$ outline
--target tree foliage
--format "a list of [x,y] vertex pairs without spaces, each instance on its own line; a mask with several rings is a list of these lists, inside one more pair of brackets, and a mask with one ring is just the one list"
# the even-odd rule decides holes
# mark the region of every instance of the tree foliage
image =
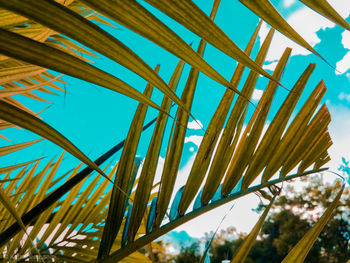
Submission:
[[[296,190],[290,183],[285,189],[286,194],[281,196],[275,203],[273,208],[274,212],[267,220],[263,227],[259,237],[248,256],[246,262],[281,262],[289,252],[304,235],[315,223],[322,213],[325,208],[327,208],[340,185],[338,180],[336,184],[323,183],[321,177],[317,176],[307,181],[304,180],[304,186],[302,190]],[[315,263],[319,262],[324,263],[330,262],[337,263],[346,262],[350,257],[350,222],[349,218],[350,202],[350,197],[349,190],[346,190],[336,209],[334,216],[327,224],[307,256],[305,262],[311,263]],[[225,259],[231,259],[234,254],[245,238],[245,234],[239,233],[233,229],[229,229],[218,234],[212,245],[212,262],[218,263]]]

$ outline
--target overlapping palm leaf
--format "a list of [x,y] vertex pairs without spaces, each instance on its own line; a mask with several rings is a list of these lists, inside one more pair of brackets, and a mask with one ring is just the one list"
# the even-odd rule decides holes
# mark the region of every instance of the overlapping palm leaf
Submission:
[[[50,103],[39,94],[32,91],[38,91],[50,94],[57,94],[53,91],[60,92],[65,92],[61,85],[66,83],[59,78],[63,75],[55,76],[42,67],[33,65],[1,54],[0,59],[0,84],[2,88],[0,90],[0,99],[9,103],[35,116],[39,115],[11,96],[19,94],[30,98],[48,103]],[[1,28],[8,30],[46,44],[78,57],[85,61],[89,61],[83,54],[96,57],[96,55],[54,31],[40,24],[1,8],[0,12]],[[96,16],[92,10],[80,8],[76,3],[72,3],[72,1],[65,1],[64,3],[77,12],[89,19],[94,19],[99,18],[100,23],[104,20]],[[13,124],[2,120],[0,130],[13,126]]]
[[[282,166],[282,175],[275,182],[280,182],[289,178],[285,176],[284,169],[289,172],[297,167],[300,162],[306,161],[306,156],[312,156],[312,164],[317,167],[318,163],[329,157],[327,151],[329,144],[323,143],[322,134],[327,133],[327,126],[329,122],[329,113],[324,105],[314,116],[315,108],[312,103],[319,103],[319,97],[324,95],[324,85],[317,85],[314,92],[310,96],[305,105],[291,123],[299,123],[299,116],[307,115],[304,126],[298,126],[302,131],[302,135],[297,145],[289,144],[281,144],[289,129],[294,129],[294,125],[286,126],[314,68],[315,64],[310,64],[299,78],[280,108],[266,132],[263,134],[263,128],[266,123],[266,117],[269,111],[277,85],[272,80],[268,85],[253,115],[244,128],[244,126],[248,102],[245,100],[240,114],[234,107],[231,114],[239,115],[232,126],[234,131],[228,130],[232,132],[231,139],[226,145],[233,148],[231,152],[226,150],[225,161],[227,161],[226,168],[215,174],[217,181],[205,176],[207,171],[214,164],[210,162],[212,155],[220,154],[219,150],[214,151],[216,140],[210,144],[203,139],[192,167],[188,181],[176,194],[170,209],[170,222],[164,225],[158,223],[155,219],[159,215],[156,206],[151,206],[149,218],[149,233],[145,236],[132,243],[133,236],[129,237],[129,243],[122,249],[108,256],[102,257],[101,262],[111,262],[122,258],[129,253],[145,240],[152,240],[165,232],[170,230],[187,217],[194,217],[210,209],[212,205],[219,204],[248,193],[257,186],[250,188],[255,179],[260,175],[261,171],[257,170],[248,177],[245,176],[245,171],[250,165],[255,156],[261,156],[263,150],[264,155],[272,156],[280,147],[282,152],[287,151],[291,146],[296,153],[301,148],[306,149],[314,147],[300,146],[313,135],[319,151],[313,151],[303,154],[291,154],[287,156],[280,155],[279,171]],[[242,93],[249,98],[252,94],[255,84],[253,72],[245,83],[244,88],[248,91]],[[286,49],[274,74],[280,76],[290,53],[290,49]],[[158,204],[162,203],[162,198],[168,199],[172,194],[172,188],[165,195],[161,195],[161,191],[153,203]],[[269,167],[270,160],[257,157],[263,168]],[[202,172],[193,173],[197,161],[199,167],[205,167]],[[302,176],[306,166],[302,166],[296,176]],[[266,141],[270,141],[270,148],[260,147]],[[264,180],[264,183],[256,187],[266,187],[270,180]],[[193,211],[187,214],[189,206],[194,201]],[[201,150],[206,153],[206,158],[199,159]],[[223,129],[223,133],[230,125],[230,119]],[[207,185],[204,189],[199,191],[201,184]],[[204,138],[209,135],[212,131],[208,129]],[[225,140],[224,134],[216,141]],[[159,217],[164,220],[168,218],[164,214]],[[314,130],[314,123],[318,123],[318,128]],[[318,168],[308,172],[318,172]],[[212,118],[212,122],[216,123],[217,119]],[[264,53],[264,44],[260,51]],[[183,200],[187,201],[182,207]],[[207,183],[211,180],[216,183]],[[308,114],[304,113],[306,107]],[[222,178],[223,184],[219,186]],[[187,192],[186,200],[183,198]],[[269,41],[270,36],[264,41]],[[235,141],[233,136],[238,136]],[[259,53],[257,59],[261,59]],[[203,196],[207,197],[203,202]]]
[[[107,208],[111,193],[107,180],[101,181],[98,175],[88,181],[84,179],[64,197],[56,202],[31,223],[27,230],[28,237],[22,232],[15,236],[13,240],[1,248],[2,255],[4,260],[33,260],[43,258],[47,262],[62,262],[87,261],[97,257],[99,240],[103,229],[101,225],[107,214]],[[16,204],[17,214],[21,215],[32,208],[57,186],[76,175],[80,169],[81,164],[62,178],[54,180],[63,158],[63,153],[57,161],[51,160],[42,169],[38,170],[39,160],[32,164],[27,164],[13,176],[8,171],[4,179],[11,179],[4,188],[4,194],[8,196],[11,202]],[[0,213],[3,220],[0,223],[0,228],[3,229],[10,225],[15,219],[11,217],[5,207],[1,207]],[[127,258],[124,262],[136,262],[136,260],[149,261],[147,257],[137,252]],[[108,176],[112,178],[118,166],[117,162],[114,166],[107,165],[103,171],[109,170]],[[121,240],[117,239],[113,245],[112,252],[119,247]],[[135,164],[133,173],[137,172],[139,163]],[[141,228],[138,233],[140,235],[146,232]],[[21,180],[25,174],[25,178]],[[81,253],[87,251],[89,253]]]

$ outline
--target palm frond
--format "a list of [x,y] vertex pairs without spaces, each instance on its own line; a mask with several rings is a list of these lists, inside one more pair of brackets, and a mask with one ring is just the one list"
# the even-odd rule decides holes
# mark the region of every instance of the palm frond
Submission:
[[97,171],[102,175],[104,174],[97,165],[93,162],[66,138],[50,126],[44,122],[28,113],[16,107],[9,104],[4,101],[0,101],[0,115],[4,120],[27,129],[53,142],[69,152],[76,157],[85,163],[90,167]]
[[[164,136],[165,130],[166,125],[168,120],[168,116],[160,112],[157,118],[157,120],[144,162],[141,172],[140,177],[135,195],[134,203],[132,209],[130,217],[130,221],[134,223],[131,225],[129,229],[124,229],[124,231],[128,231],[127,233],[128,241],[130,242],[134,240],[136,234],[146,210],[148,202],[147,201],[151,195],[152,188],[158,162],[161,147]],[[175,91],[178,85],[184,66],[184,62],[180,60],[177,65],[171,78],[169,82],[169,86]],[[161,108],[166,112],[169,112],[171,105],[171,101],[167,97],[163,97]]]
[[244,262],[246,259],[250,251],[253,246],[256,239],[261,229],[262,228],[268,214],[277,196],[277,194],[274,195],[274,196],[267,207],[265,208],[264,212],[260,217],[258,221],[255,225],[250,233],[245,239],[244,241],[235,254],[231,261],[231,263],[235,263]]
[[[140,58],[127,47],[118,40],[91,22],[80,15],[61,5],[53,1],[46,1],[38,0],[34,6],[31,1],[0,1],[0,7],[13,11],[29,18],[43,25],[67,36],[108,57],[133,71],[154,85],[163,92],[177,104],[183,107],[183,103],[169,88],[163,80]],[[54,64],[49,63],[49,59],[44,59],[38,62],[23,54],[18,58],[34,64],[47,65],[46,67],[53,69]],[[12,57],[20,52],[18,51],[10,51],[9,45],[1,49],[3,53],[7,52]],[[26,41],[27,47],[34,46],[39,47],[38,43]],[[72,73],[78,69],[71,64],[72,69]],[[17,41],[25,42],[24,39],[17,38]],[[61,68],[56,70],[67,74]],[[60,56],[55,57],[58,63],[58,58],[64,54],[60,53]],[[78,78],[83,78],[83,75],[79,75]],[[99,78],[105,78],[101,74]],[[50,54],[48,51],[44,53]],[[88,81],[92,81],[91,77]],[[41,46],[42,50],[45,47]],[[66,55],[65,59],[69,58]],[[77,59],[75,62],[78,63]],[[88,35],[91,37],[86,37]]]
[[[94,238],[100,239],[102,234],[102,228],[99,226],[106,215],[106,207],[111,195],[111,189],[107,189],[108,184],[107,180],[102,181],[96,189],[96,185],[101,180],[97,175],[85,187],[86,181],[82,181],[63,199],[58,200],[36,219],[32,221],[31,226],[27,229],[28,233],[28,237],[20,233],[9,243],[1,249],[3,254],[5,251],[5,258],[10,257],[20,260],[23,260],[32,248],[32,241],[37,238],[36,247],[40,254],[36,256],[46,256],[53,259],[71,258],[77,260],[82,256],[90,255],[93,260],[97,255],[97,245],[95,245],[95,251],[91,249],[89,253],[78,253],[83,251],[84,246],[88,246],[97,242]],[[13,191],[12,195],[21,194],[21,198],[12,200],[18,203],[17,213],[23,214],[42,199],[50,186],[62,161],[63,153],[56,162],[49,161],[42,170],[35,172],[37,166],[34,166],[26,176],[32,179],[14,183],[16,187]],[[144,255],[137,253],[131,256],[126,262],[132,262],[141,258],[148,260]],[[1,228],[10,225],[13,220],[9,219],[1,222]],[[108,176],[111,178],[119,165],[115,164],[113,168],[109,171]],[[74,177],[81,166],[81,164],[70,173],[70,178]],[[2,209],[0,213],[2,218],[7,217],[7,209]],[[9,193],[7,186],[2,195]],[[23,175],[20,171],[13,179]],[[120,239],[115,245],[120,248]],[[16,220],[20,220],[20,216],[16,216]],[[97,228],[98,232],[91,232]],[[106,166],[104,172],[110,167]],[[27,188],[30,181],[31,187]],[[10,203],[9,199],[4,204]],[[52,253],[48,252],[51,250],[55,251]],[[95,191],[91,194],[95,187]]]
[[[56,262],[87,262],[97,260],[101,262],[114,262],[125,258],[125,262],[148,261],[137,250],[176,227],[212,209],[257,190],[302,176],[325,170],[322,166],[330,159],[327,152],[332,142],[327,130],[330,120],[329,112],[325,104],[314,114],[326,90],[323,80],[319,83],[298,112],[294,110],[316,65],[311,63],[299,78],[265,132],[264,128],[281,77],[292,49],[286,49],[272,76],[262,68],[275,28],[297,43],[321,57],[282,17],[268,0],[260,1],[240,1],[273,27],[264,41],[255,60],[250,57],[261,23],[257,27],[244,52],[213,22],[220,2],[216,0],[209,17],[191,0],[169,1],[145,1],[202,38],[197,53],[151,12],[134,0],[118,1],[76,0],[39,0],[34,4],[28,0],[0,1],[0,35],[0,58],[0,129],[21,126],[52,141],[90,166],[79,172],[81,164],[62,175],[58,175],[63,155],[55,162],[53,158],[42,167],[40,159],[0,168],[0,172],[4,173],[2,193],[3,200],[17,220],[10,216],[4,207],[0,207],[0,214],[4,220],[0,222],[0,250],[7,258],[20,259],[24,255],[34,258],[45,255],[54,257]],[[123,94],[140,102],[126,141],[118,145],[93,162],[64,137],[39,119],[38,114],[11,96],[20,94],[36,100],[48,102],[32,90],[53,94],[52,88],[62,93],[60,76],[55,76],[46,69],[51,69],[98,85]],[[173,202],[171,203],[185,139],[187,125],[200,71],[228,88],[208,126],[185,185],[178,189]],[[155,43],[181,59],[168,84],[136,54],[117,39],[89,20],[93,20],[114,26],[96,14],[95,10]],[[104,55],[139,75],[150,83],[143,94],[120,79],[90,64],[90,60],[80,55],[96,56],[95,52]],[[212,68],[202,57],[207,42],[239,62],[229,82]],[[139,139],[142,131],[152,124],[142,127],[148,106],[158,109],[159,113],[156,124],[139,177],[135,179],[139,162],[135,163]],[[329,19],[349,30],[348,25],[325,0],[324,1],[301,1]],[[251,118],[247,119],[248,105],[260,74],[269,78],[269,83]],[[175,93],[185,61],[192,66],[181,99]],[[179,105],[167,146],[164,133],[172,101]],[[154,181],[161,145],[168,147],[160,185]],[[112,169],[107,166],[102,170],[99,166],[124,146],[122,156]],[[150,99],[153,85],[165,94],[160,107]],[[1,147],[4,154],[18,150],[33,143]],[[327,220],[323,220],[306,238],[310,244]],[[237,89],[246,66],[251,69],[242,89]],[[91,175],[94,169],[109,179],[101,181],[99,177]],[[38,253],[32,250],[31,240],[37,239]],[[108,182],[115,175],[114,188],[107,188]],[[19,231],[27,225],[28,239]],[[262,184],[253,185],[261,174]],[[191,202],[195,202],[192,212],[188,212]],[[279,171],[279,179],[270,180]],[[233,104],[235,92],[240,95]],[[297,169],[296,175],[288,174]],[[332,214],[326,210],[327,218]],[[16,176],[11,176],[18,169]],[[58,188],[51,192],[52,187]]]
[[319,13],[328,19],[341,26],[348,30],[350,30],[350,26],[337,12],[328,2],[327,0],[301,0],[304,4],[309,6],[310,8]]
[[230,88],[232,88],[228,82],[212,68],[187,44],[169,28],[148,11],[140,4],[136,1],[130,0],[120,2],[116,1],[109,1],[83,0],[87,5],[117,22],[121,24],[142,36],[150,40],[180,58],[218,82]]
[[[159,193],[156,202],[156,210],[154,222],[154,227],[159,227],[164,217],[172,195],[177,173],[180,165],[181,158],[186,132],[186,126],[189,118],[186,113],[179,108],[176,114],[177,118],[174,129],[171,142],[169,143],[166,156],[160,184]],[[199,74],[199,71],[194,68],[191,68],[188,78],[181,97],[189,108],[191,108],[193,102],[194,96]],[[220,1],[215,1],[209,18],[214,21],[219,5]],[[203,56],[205,50],[206,42],[202,39],[197,50],[198,55]],[[226,93],[234,94],[231,90],[227,90]],[[237,84],[232,88],[237,89]],[[251,40],[254,44],[255,39]]]
[[35,144],[43,140],[44,139],[39,139],[32,141],[23,143],[12,145],[1,147],[0,148],[0,156],[3,156],[7,154],[15,152],[30,146]]
[[[120,160],[119,166],[116,172],[112,194],[105,226],[103,233],[99,250],[99,258],[108,255],[111,249],[118,232],[119,232],[121,224],[123,220],[123,215],[127,207],[128,201],[129,203],[128,193],[133,186],[132,184],[133,179],[136,175],[134,169],[134,161],[139,140],[141,135],[143,122],[146,116],[147,108],[145,105],[140,104],[137,109],[126,140]],[[153,89],[152,84],[149,83],[144,92],[145,96],[150,97]],[[160,70],[157,66],[156,71]]]
[[[193,180],[197,186],[190,185],[189,181],[182,187],[178,191],[171,206],[170,215],[170,223],[158,226],[158,228],[153,229],[145,236],[130,243],[116,252],[112,253],[110,257],[101,258],[100,262],[110,262],[124,257],[137,248],[136,244],[149,241],[161,234],[166,233],[172,227],[185,222],[187,217],[208,210],[211,205],[224,200],[230,200],[234,197],[245,195],[246,191],[250,192],[255,187],[249,187],[257,176],[260,174],[260,171],[254,171],[254,176],[247,178],[245,175],[244,170],[249,167],[251,158],[250,157],[260,153],[261,145],[272,139],[276,144],[275,148],[281,145],[281,136],[289,129],[294,129],[293,126],[287,127],[287,124],[300,97],[315,66],[314,64],[310,64],[301,76],[283,103],[265,134],[263,134],[262,129],[265,124],[266,120],[276,87],[276,83],[270,82],[254,113],[246,127],[240,125],[238,135],[236,131],[237,140],[229,156],[225,156],[230,164],[223,171],[223,185],[219,188],[220,178],[215,183],[216,185],[209,190],[214,193],[218,191],[218,196],[215,196],[209,203],[202,203],[198,206],[194,205],[193,212],[186,214],[187,209],[190,203],[201,199],[202,192],[198,193],[200,185],[206,182],[205,177],[205,173],[208,168],[203,169],[202,173],[197,173]],[[306,156],[311,156],[312,161],[307,160],[309,167],[313,162],[316,166],[317,157],[308,151],[304,154],[300,155],[300,149],[311,149],[313,145],[309,147],[305,146],[306,141],[316,134],[323,134],[329,122],[327,116],[327,110],[324,105],[318,114],[310,121],[314,111],[313,102],[306,102],[304,107],[300,110],[301,113],[295,117],[295,122],[300,122],[300,115],[309,117],[306,122],[305,130],[311,130],[308,132],[303,132],[304,139],[300,140],[291,150],[296,152],[289,155],[279,163],[279,167],[273,174],[281,169],[283,176],[278,179],[278,183],[291,177],[285,176],[285,171],[290,172],[292,167],[297,167],[301,160],[304,160]],[[248,78],[243,88],[247,94],[247,97],[251,96],[255,83],[255,71]],[[281,75],[289,56],[291,50],[287,49],[275,73],[276,78]],[[314,141],[322,152],[326,152],[327,148],[324,140],[316,136]],[[154,215],[156,208],[152,201],[148,222],[148,225],[158,224],[154,222]],[[180,207],[183,196],[187,187],[192,195],[188,195],[187,206]],[[312,99],[316,95],[324,95],[323,85],[318,85],[311,96]],[[266,155],[272,156],[274,152],[274,148],[264,149]],[[244,121],[246,109],[248,105],[243,105],[241,112]],[[161,198],[170,198],[166,195],[160,196],[159,194],[156,204],[160,203]],[[269,162],[264,162],[262,168],[269,167]],[[269,184],[270,176],[261,186]],[[241,120],[236,117],[235,128]],[[258,56],[262,64],[263,59],[263,55]],[[264,45],[261,52],[266,52]],[[210,162],[211,157],[209,154],[208,167]],[[241,160],[240,166],[235,162]],[[236,115],[235,106],[232,111]],[[240,103],[247,103],[244,99]],[[168,219],[163,215],[163,220]],[[309,109],[307,115],[305,109]],[[203,141],[200,147],[203,147],[204,139]],[[311,170],[312,173],[319,170]],[[195,164],[196,160],[192,166],[192,170]],[[296,175],[300,177],[303,173]],[[215,143],[210,147],[215,147]],[[128,237],[132,240],[134,237]],[[317,127],[314,131],[315,124]],[[207,134],[211,131],[208,129]]]

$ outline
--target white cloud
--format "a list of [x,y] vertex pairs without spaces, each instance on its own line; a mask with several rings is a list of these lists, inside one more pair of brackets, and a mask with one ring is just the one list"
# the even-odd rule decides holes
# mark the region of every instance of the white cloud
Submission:
[[199,148],[200,145],[202,141],[203,137],[203,136],[196,135],[192,135],[190,136],[185,138],[185,143],[191,142],[193,143]]
[[345,159],[350,160],[350,151],[349,147],[350,143],[350,121],[349,123],[350,115],[350,109],[346,107],[342,106],[334,106],[330,105],[329,108],[332,117],[333,117],[331,122],[329,126],[329,130],[333,143],[332,147],[329,150],[329,154],[332,160],[324,166],[329,166],[331,170],[336,171],[339,167],[341,163],[341,158],[345,156]]
[[[345,18],[349,17],[350,13],[350,1],[338,0],[329,0],[329,2],[340,15],[344,18]],[[350,69],[350,50],[343,58],[343,59],[338,62],[337,61],[336,67],[339,72],[335,71],[336,74],[340,74],[344,73]],[[345,48],[350,49],[350,32],[346,30],[342,33],[342,43],[344,47]]]
[[350,1],[342,0],[328,0],[328,1],[334,8],[343,18],[347,18],[350,14]]
[[197,130],[202,129],[200,128],[204,126],[202,124],[198,119],[197,122],[194,120],[190,122],[188,122],[187,128],[190,129]]
[[262,96],[264,91],[259,89],[254,89],[252,96],[252,100],[255,101],[259,101]]
[[[161,179],[162,172],[164,167],[165,162],[165,158],[159,157],[157,165],[157,167],[155,175],[154,182],[159,182]],[[142,170],[141,168],[142,168],[141,166],[140,169],[138,170]]]
[[296,0],[284,0],[283,4],[285,8],[286,7],[287,8],[292,6],[292,5],[296,3]]
[[[244,232],[249,233],[259,218],[259,214],[255,213],[250,209],[256,208],[260,200],[254,195],[251,194],[238,199],[235,203],[235,206],[229,213],[221,225],[219,229],[225,229],[231,226],[233,226],[237,228],[239,232]],[[199,238],[204,236],[205,232],[215,231],[222,219],[229,210],[233,203],[231,202],[213,210],[206,213],[178,227],[175,231],[185,230],[190,236]]]
[[[305,6],[293,13],[286,19],[289,24],[313,47],[321,41],[318,37],[316,33],[320,30],[327,28],[331,28],[335,26],[335,24],[321,15],[306,6]],[[291,47],[293,50],[291,55],[308,55],[310,52],[294,42],[277,31],[274,35],[273,40],[266,59],[268,61],[275,61],[279,59],[286,47]],[[329,2],[340,15],[344,18],[350,17],[350,1],[340,0],[329,0]],[[343,58],[342,60],[338,62],[336,66],[340,73],[336,71],[336,74],[344,73],[350,69],[350,50]],[[345,48],[350,49],[350,31],[344,31],[342,35],[342,43]],[[259,35],[261,39],[264,39],[271,27],[264,23],[260,31]],[[284,0],[283,5],[287,8],[295,4],[296,0]],[[273,64],[269,64],[264,67],[266,69],[272,69]]]
[[342,92],[338,95],[339,100],[344,100],[348,102],[350,102],[350,94],[349,94]]
[[342,43],[344,47],[345,48],[346,48],[350,49],[350,32],[346,30],[342,33]]
[[[334,27],[334,23],[331,22],[327,19],[307,7],[303,7],[290,15],[286,20],[311,46],[314,46],[321,41],[320,40],[315,32],[328,27]],[[276,31],[273,38],[266,60],[269,61],[275,61],[279,59],[287,46],[293,48],[292,55],[307,55],[311,53],[304,48],[294,42],[280,33]],[[265,22],[260,31],[259,35],[263,40],[268,32],[270,28]]]
[[[350,69],[350,52],[349,50],[341,60],[337,62],[336,67],[338,71],[334,72],[337,74],[341,74],[344,73]],[[346,30],[342,34],[342,43],[344,48],[350,49],[350,32]],[[350,7],[349,8],[350,10]],[[338,72],[339,71],[341,72]]]
[[336,63],[336,69],[339,70],[334,72],[337,74],[342,74],[344,73],[350,69],[350,51],[348,52],[347,52],[345,56],[344,56],[342,60],[341,60]]
[[275,62],[272,62],[266,65],[263,65],[263,69],[268,70],[274,71],[278,63],[278,61],[273,61]]

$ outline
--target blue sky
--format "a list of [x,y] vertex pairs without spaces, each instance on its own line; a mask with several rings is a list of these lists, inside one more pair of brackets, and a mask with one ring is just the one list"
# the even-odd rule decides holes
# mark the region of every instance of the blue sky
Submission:
[[[350,89],[350,33],[330,22],[294,0],[272,1],[287,20],[322,56],[339,70],[341,75],[317,57],[276,32],[264,68],[271,71],[286,46],[293,47],[293,53],[281,82],[288,88],[292,88],[297,79],[310,62],[318,64],[297,107],[299,108],[319,81],[323,78],[328,88],[324,101],[331,111],[332,119],[330,130],[334,145],[330,151],[332,159],[329,165],[335,171],[341,162],[341,156],[350,159]],[[124,96],[76,79],[65,76],[67,94],[58,96],[44,95],[45,98],[53,102],[52,106],[41,114],[44,120],[62,133],[93,159],[126,137],[134,113],[137,106],[137,102]],[[238,46],[244,49],[259,20],[254,14],[237,1],[222,0],[217,16],[215,21]],[[179,59],[122,26],[115,28],[101,26],[106,30],[121,40],[153,67],[160,63],[160,76],[168,82]],[[201,74],[197,87],[192,113],[206,128],[226,88]],[[254,195],[237,201],[236,206],[225,221],[222,227],[234,225],[243,231],[248,231],[259,216],[249,210],[256,207],[258,200]],[[179,178],[177,186],[184,184],[196,151],[204,133],[190,121]],[[52,157],[60,153],[61,149],[49,142],[44,141],[18,154],[1,157],[1,166],[36,158],[42,155]],[[115,75],[142,92],[147,83],[138,76],[104,57],[93,59],[95,65]],[[182,227],[191,235],[198,236],[215,229],[222,217],[228,211],[230,204]],[[227,79],[231,78],[236,65],[235,61],[208,44],[204,57],[213,67]],[[193,48],[197,47],[199,40],[197,36],[180,26],[174,21],[145,4],[149,8],[188,43],[193,43]],[[5,145],[22,142],[38,138],[29,132],[10,129],[3,134],[12,140],[8,143],[1,140],[1,145]],[[350,2],[343,0],[329,0],[343,17],[348,18],[350,13]],[[138,155],[145,156],[151,134],[151,129],[142,135]],[[267,84],[267,79],[260,77],[253,97],[256,104]],[[269,121],[280,105],[280,101],[287,96],[287,91],[279,88]],[[17,97],[25,104],[38,111],[47,106],[43,103],[34,102],[29,98]],[[79,162],[67,153],[65,165],[61,171],[66,171]],[[212,0],[197,0],[196,2],[206,13],[210,12]],[[190,68],[186,64],[177,92],[180,95]],[[160,104],[162,97],[161,92],[155,91],[151,99]],[[259,37],[260,45],[267,32],[268,26],[264,24]],[[158,113],[151,108],[147,114],[146,121],[154,118]],[[164,143],[159,163],[159,170],[161,170],[166,148]],[[254,49],[252,57],[255,58],[259,44]],[[170,121],[166,130],[168,135],[171,127]],[[175,107],[170,114],[175,115]]]

